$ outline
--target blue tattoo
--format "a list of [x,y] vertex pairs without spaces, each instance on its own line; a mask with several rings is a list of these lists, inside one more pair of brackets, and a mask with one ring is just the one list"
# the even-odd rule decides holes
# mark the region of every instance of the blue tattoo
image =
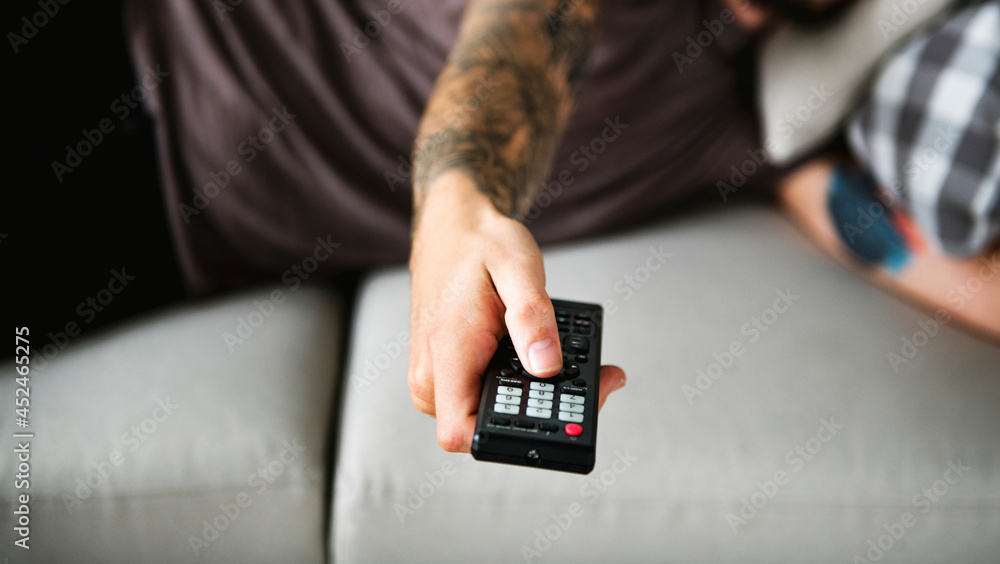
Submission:
[[891,222],[889,211],[876,197],[877,187],[872,178],[864,173],[839,167],[833,170],[828,195],[828,210],[837,232],[845,246],[857,257],[868,264],[883,266],[891,272],[899,272],[910,261],[911,253],[904,237]]

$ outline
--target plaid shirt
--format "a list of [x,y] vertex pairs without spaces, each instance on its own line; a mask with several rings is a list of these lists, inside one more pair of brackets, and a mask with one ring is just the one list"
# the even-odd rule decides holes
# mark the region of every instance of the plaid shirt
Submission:
[[910,41],[902,51],[890,57],[877,74],[868,98],[853,115],[848,126],[848,140],[858,160],[872,173],[878,183],[900,200],[928,240],[953,256],[970,256],[987,248],[1000,234],[1000,54],[1000,0],[970,5],[949,18],[944,24]]

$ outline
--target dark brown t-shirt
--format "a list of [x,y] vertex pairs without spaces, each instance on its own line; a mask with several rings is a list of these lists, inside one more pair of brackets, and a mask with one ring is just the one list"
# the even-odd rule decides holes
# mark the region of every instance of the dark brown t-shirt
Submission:
[[[323,247],[318,267],[328,271],[405,261],[408,254],[411,201],[409,154],[423,107],[453,43],[467,0],[278,0],[205,2],[194,0],[139,0],[127,3],[126,20],[139,79],[149,87],[146,100],[156,120],[166,204],[185,281],[196,295],[279,275]],[[742,97],[731,55],[747,38],[717,2],[629,0],[604,3],[600,40],[591,54],[588,73],[546,187],[525,221],[541,245],[619,227],[698,190],[714,190],[760,146],[749,102]],[[770,171],[753,174],[748,185],[773,178]]]

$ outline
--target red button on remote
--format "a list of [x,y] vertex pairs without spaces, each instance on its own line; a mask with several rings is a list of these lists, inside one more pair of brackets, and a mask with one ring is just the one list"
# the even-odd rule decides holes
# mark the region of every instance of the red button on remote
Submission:
[[567,435],[572,436],[577,436],[581,434],[583,430],[582,426],[574,423],[570,423],[565,426],[565,431]]

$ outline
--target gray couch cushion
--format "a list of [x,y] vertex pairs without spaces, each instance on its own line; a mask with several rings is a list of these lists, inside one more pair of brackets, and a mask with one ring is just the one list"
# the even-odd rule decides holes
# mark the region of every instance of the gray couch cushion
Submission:
[[[232,562],[323,562],[325,557],[327,483],[324,478],[331,410],[339,358],[341,302],[337,293],[306,286],[297,290],[264,288],[148,316],[73,342],[49,364],[33,363],[31,384],[30,552],[14,547],[11,527],[4,526],[0,554],[9,553],[12,563],[95,562],[123,563]],[[13,413],[5,405],[0,423],[0,510],[5,524],[13,513],[14,467]],[[10,362],[0,372],[0,398],[12,404],[15,384]],[[42,336],[32,336],[32,343],[42,344]],[[245,342],[227,341],[227,333]]]
[[[545,250],[550,296],[605,303],[605,362],[624,366],[630,383],[611,398],[601,415],[596,471],[585,476],[475,462],[469,456],[446,454],[436,445],[434,421],[411,407],[406,383],[408,276],[402,268],[374,273],[363,285],[355,318],[335,485],[332,545],[337,563],[374,562],[708,562],[878,562],[989,562],[1000,553],[1000,383],[1000,350],[946,326],[932,327],[927,315],[873,288],[821,255],[773,211],[748,207],[698,215],[598,241]],[[890,352],[907,360],[892,367]]]

